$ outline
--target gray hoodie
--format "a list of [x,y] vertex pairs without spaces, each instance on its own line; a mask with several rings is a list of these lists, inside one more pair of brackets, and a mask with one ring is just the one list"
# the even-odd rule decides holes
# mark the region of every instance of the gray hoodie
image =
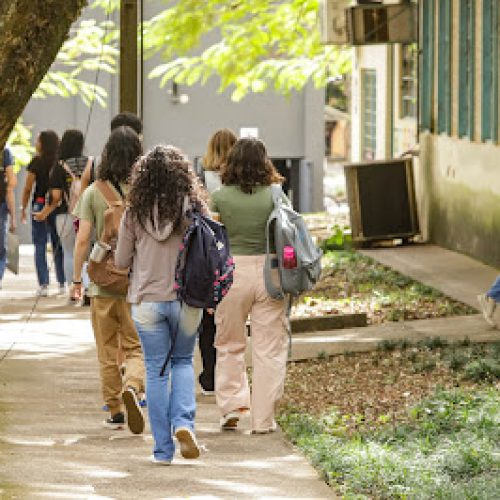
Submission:
[[131,276],[127,300],[131,303],[172,301],[177,298],[174,288],[174,283],[176,262],[183,236],[181,232],[172,233],[172,222],[159,227],[156,216],[154,223],[149,220],[144,229],[127,208],[121,222],[115,258],[115,264],[120,267],[131,267]]

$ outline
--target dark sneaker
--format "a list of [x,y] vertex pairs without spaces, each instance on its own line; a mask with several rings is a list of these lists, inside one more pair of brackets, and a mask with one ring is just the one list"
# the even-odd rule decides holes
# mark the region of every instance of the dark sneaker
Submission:
[[106,419],[104,423],[105,426],[112,429],[123,429],[125,425],[125,417],[123,413],[119,412],[111,417]]
[[123,402],[125,406],[127,414],[127,420],[128,426],[131,432],[135,434],[140,434],[144,431],[145,423],[143,413],[141,408],[139,402],[137,395],[135,391],[132,387],[128,387],[122,394]]
[[200,450],[197,443],[194,433],[190,429],[185,427],[180,427],[175,432],[175,436],[179,442],[181,455],[187,459],[194,459],[198,458],[200,454]]
[[236,430],[239,422],[240,416],[238,412],[229,412],[229,413],[222,417],[221,416],[220,422],[220,426],[222,430]]

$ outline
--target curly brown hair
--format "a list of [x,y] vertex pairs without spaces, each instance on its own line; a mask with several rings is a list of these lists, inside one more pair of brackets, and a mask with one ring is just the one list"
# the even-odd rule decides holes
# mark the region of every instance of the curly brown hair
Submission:
[[260,186],[268,186],[274,183],[282,183],[284,179],[278,172],[268,157],[264,143],[258,139],[250,138],[243,138],[238,140],[230,151],[227,162],[222,168],[221,180],[224,185],[236,185],[245,193],[252,194],[255,187]]
[[164,146],[158,145],[137,161],[133,169],[129,193],[127,199],[130,212],[144,228],[148,220],[156,222],[160,228],[172,221],[174,231],[178,231],[184,220],[184,205],[186,197],[202,211],[206,211],[206,202],[207,196],[188,160],[180,150],[172,146]]

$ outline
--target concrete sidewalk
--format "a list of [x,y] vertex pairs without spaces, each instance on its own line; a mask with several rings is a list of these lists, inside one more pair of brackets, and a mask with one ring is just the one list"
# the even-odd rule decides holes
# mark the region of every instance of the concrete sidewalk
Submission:
[[469,257],[431,244],[414,244],[405,246],[390,248],[380,248],[361,250],[362,253],[416,280],[440,290],[450,297],[478,309],[477,295],[488,290],[500,272],[498,270]]
[[8,357],[0,363],[0,498],[138,499],[181,498],[334,498],[334,494],[304,457],[286,442],[281,432],[258,436],[249,435],[249,420],[243,419],[241,429],[233,433],[221,433],[218,426],[219,415],[213,398],[199,396],[196,423],[198,440],[205,450],[200,459],[189,461],[176,456],[172,467],[157,467],[148,462],[152,447],[152,439],[148,425],[143,436],[135,436],[126,431],[110,431],[101,425],[107,414],[102,411],[97,364],[88,308],[66,307],[64,298],[53,296],[39,300],[33,314],[35,279],[29,254],[22,257],[22,274],[18,278],[7,275],[0,296],[0,358],[10,349]]

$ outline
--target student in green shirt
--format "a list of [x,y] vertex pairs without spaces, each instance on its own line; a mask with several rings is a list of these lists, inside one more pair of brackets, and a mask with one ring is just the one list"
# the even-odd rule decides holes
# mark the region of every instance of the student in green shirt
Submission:
[[[110,428],[122,428],[125,423],[124,406],[127,413],[127,425],[134,434],[142,434],[144,427],[144,417],[138,401],[138,395],[144,389],[144,365],[141,345],[138,336],[125,295],[113,294],[92,283],[89,288],[91,300],[91,315],[100,369],[103,398],[111,414],[104,424]],[[127,191],[127,181],[133,165],[142,152],[140,137],[129,127],[119,127],[112,132],[105,146],[98,171],[98,180],[105,182],[115,194],[123,199]],[[75,247],[72,294],[77,300],[82,296],[82,270],[94,228],[99,239],[104,231],[104,214],[108,206],[105,198],[94,182],[82,195],[73,213],[80,221]],[[122,380],[117,354],[120,346],[126,359],[126,371]]]
[[[264,280],[264,266],[266,255],[266,224],[273,207],[271,185],[283,180],[269,159],[264,144],[257,139],[245,138],[237,141],[230,152],[227,163],[223,168],[221,178],[223,187],[211,195],[211,209],[219,215],[220,221],[226,226],[235,263],[234,283],[229,292],[216,310],[216,335],[215,344],[217,351],[216,380],[216,399],[221,415],[220,425],[223,430],[231,430],[237,427],[241,412],[251,408],[252,432],[265,433],[275,430],[274,408],[283,391],[286,370],[287,348],[285,301],[272,299],[266,291]],[[249,314],[251,316],[252,348],[252,394],[249,388],[245,366],[246,330],[245,325]]]

